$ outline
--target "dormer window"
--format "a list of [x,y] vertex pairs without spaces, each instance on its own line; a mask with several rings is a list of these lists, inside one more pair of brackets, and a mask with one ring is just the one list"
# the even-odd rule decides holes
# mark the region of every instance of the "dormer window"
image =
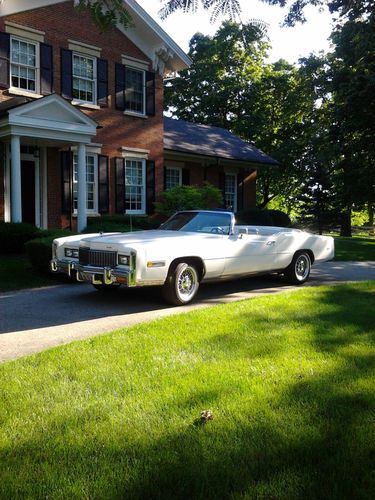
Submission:
[[90,57],[83,55],[73,53],[72,67],[73,85],[73,99],[79,102],[84,103],[96,104],[96,58]]
[[11,48],[10,52],[11,64],[11,88],[36,93],[38,93],[38,52],[39,54],[38,43],[31,42],[13,37],[11,37]]

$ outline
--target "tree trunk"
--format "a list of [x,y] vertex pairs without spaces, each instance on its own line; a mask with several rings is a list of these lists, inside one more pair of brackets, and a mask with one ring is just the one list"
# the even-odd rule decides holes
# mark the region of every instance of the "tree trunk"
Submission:
[[348,207],[345,211],[341,213],[341,222],[340,220],[341,227],[340,232],[340,236],[347,237],[352,237],[351,216],[351,208]]
[[371,201],[368,204],[369,227],[370,225],[369,235],[371,236],[375,235],[374,218],[374,206]]

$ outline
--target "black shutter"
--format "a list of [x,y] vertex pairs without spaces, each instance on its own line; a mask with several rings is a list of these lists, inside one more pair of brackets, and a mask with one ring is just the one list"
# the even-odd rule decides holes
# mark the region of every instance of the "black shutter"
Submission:
[[244,201],[244,176],[243,172],[241,172],[237,174],[237,211],[239,211],[243,209]]
[[40,42],[40,60],[41,82],[40,84],[41,88],[41,94],[46,95],[53,93],[53,55],[52,46]]
[[61,49],[61,94],[63,98],[71,99],[73,91],[72,86],[72,51],[65,49]]
[[72,211],[72,180],[73,160],[73,156],[72,152],[68,151],[61,151],[61,161],[62,183],[62,212],[70,214]]
[[222,193],[223,200],[222,207],[226,208],[225,203],[225,174],[224,172],[220,172],[219,175],[219,186],[218,186]]
[[10,84],[9,64],[10,54],[10,36],[8,33],[0,32],[0,87],[5,88],[9,88]]
[[99,106],[106,107],[108,104],[108,64],[107,60],[101,59],[97,59],[97,95],[98,93],[97,100]]
[[154,212],[155,190],[155,162],[150,160],[146,162],[146,213],[149,215]]
[[155,114],[155,73],[151,72],[146,72],[146,115],[150,116],[154,116]]
[[115,158],[115,176],[116,188],[115,193],[116,191],[116,213],[121,214],[125,214],[125,177],[124,158]]
[[190,183],[190,170],[187,168],[182,168],[182,185],[189,185]]
[[99,213],[103,214],[109,212],[109,199],[108,170],[108,156],[98,155],[98,173],[99,195]]
[[166,189],[166,185],[167,171],[167,167],[164,166],[163,173],[163,188],[165,192]]
[[125,66],[116,62],[115,67],[115,94],[116,98],[115,101],[116,109],[125,110]]

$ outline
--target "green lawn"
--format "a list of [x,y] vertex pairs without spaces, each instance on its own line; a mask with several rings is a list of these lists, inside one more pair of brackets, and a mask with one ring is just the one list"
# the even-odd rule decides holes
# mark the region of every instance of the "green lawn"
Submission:
[[355,237],[349,238],[339,237],[335,237],[335,260],[344,261],[375,261],[375,238]]
[[56,279],[52,276],[44,275],[33,270],[29,261],[26,255],[0,255],[0,292],[8,291],[26,288],[39,287],[54,284],[56,284]]
[[[375,482],[375,282],[329,287],[311,288],[187,313],[64,346],[0,366],[0,498],[107,499],[197,498],[214,499],[233,498],[296,499],[374,499]],[[211,409],[215,419],[199,424],[200,412]]]

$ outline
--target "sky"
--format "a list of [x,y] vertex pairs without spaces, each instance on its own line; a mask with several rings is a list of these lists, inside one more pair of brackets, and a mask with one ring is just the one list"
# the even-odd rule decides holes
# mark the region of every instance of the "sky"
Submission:
[[[300,57],[306,57],[312,52],[329,49],[329,43],[327,39],[330,35],[332,18],[327,11],[320,13],[317,8],[309,7],[306,11],[307,23],[291,28],[281,27],[286,10],[279,7],[265,4],[257,0],[241,0],[242,12],[241,17],[243,23],[251,19],[259,19],[268,23],[269,27],[268,33],[272,47],[269,57],[270,63],[282,58],[292,63],[296,63]],[[181,47],[187,53],[190,39],[197,31],[207,35],[213,35],[219,27],[223,18],[219,18],[215,24],[210,24],[210,14],[201,9],[196,14],[185,14],[181,12],[172,13],[164,22],[156,15],[162,4],[159,0],[136,0]]]

